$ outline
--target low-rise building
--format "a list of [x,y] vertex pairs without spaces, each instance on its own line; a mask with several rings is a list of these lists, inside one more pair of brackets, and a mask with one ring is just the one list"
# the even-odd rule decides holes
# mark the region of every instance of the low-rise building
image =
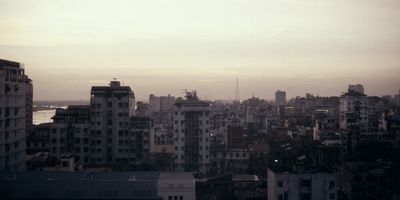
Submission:
[[96,199],[119,199],[174,200],[192,200],[196,199],[195,180],[191,173],[142,172],[77,172],[73,173],[69,172],[34,172],[12,173],[2,172],[0,175],[0,199]]
[[50,150],[50,139],[51,123],[42,123],[44,124],[34,125],[32,131],[27,135],[26,140],[26,152],[28,156],[31,155],[38,153],[46,152],[47,154]]
[[298,171],[294,170],[290,171],[282,171],[278,169],[274,169],[268,168],[268,200],[337,200],[337,186],[336,173],[321,171]]

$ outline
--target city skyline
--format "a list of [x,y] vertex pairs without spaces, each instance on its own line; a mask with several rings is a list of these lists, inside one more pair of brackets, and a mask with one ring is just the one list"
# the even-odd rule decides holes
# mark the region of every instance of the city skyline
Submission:
[[207,96],[213,99],[233,99],[235,94],[235,79],[239,78],[241,98],[255,96],[272,100],[275,90],[286,90],[289,99],[296,96],[304,96],[307,92],[324,96],[337,96],[346,90],[348,84],[364,84],[366,94],[374,96],[398,94],[400,69],[398,57],[400,50],[399,2],[390,0],[382,2],[368,0],[347,2],[335,1],[254,1],[250,3],[243,1],[204,1],[200,3],[193,1],[167,1],[141,2],[119,1],[88,1],[84,3],[75,1],[13,1],[1,0],[0,5],[0,56],[5,59],[16,60],[25,64],[26,71],[34,81],[35,100],[88,100],[90,87],[94,85],[106,85],[114,76],[125,85],[131,86],[138,100],[147,100],[149,94],[182,96],[182,89],[197,89],[201,98]]
[[0,0],[0,177],[0,199],[31,200],[43,199],[62,200],[71,199],[196,200],[316,200],[397,200],[400,196],[400,14],[400,0],[250,0],[133,0]]

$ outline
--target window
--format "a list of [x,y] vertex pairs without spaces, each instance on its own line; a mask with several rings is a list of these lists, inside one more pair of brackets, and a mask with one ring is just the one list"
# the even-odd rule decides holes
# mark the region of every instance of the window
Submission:
[[302,193],[301,196],[301,200],[311,200],[311,193]]
[[289,192],[284,192],[284,200],[288,200],[289,198]]
[[311,180],[301,180],[301,186],[304,187],[311,187]]
[[283,181],[278,181],[278,187],[281,187],[279,188],[283,187]]
[[329,188],[331,189],[335,187],[335,181],[330,181],[329,184]]

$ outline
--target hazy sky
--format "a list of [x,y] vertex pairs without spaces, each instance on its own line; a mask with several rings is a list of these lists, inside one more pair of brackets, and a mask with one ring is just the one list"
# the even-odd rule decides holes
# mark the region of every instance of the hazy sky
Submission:
[[235,78],[239,78],[241,99],[252,95],[272,99],[275,89],[286,90],[289,97],[303,95],[307,92],[322,95],[339,95],[351,83],[363,83],[368,95],[396,94],[400,86],[400,0],[200,0],[131,0],[127,1],[29,0],[0,0],[0,58],[18,61],[25,64],[26,72],[34,81],[34,100],[88,99],[91,85],[105,85],[114,77],[131,86],[139,100],[147,99],[149,94],[164,95],[171,94],[180,96],[183,89],[197,89],[202,97],[207,96],[214,99],[234,98]]

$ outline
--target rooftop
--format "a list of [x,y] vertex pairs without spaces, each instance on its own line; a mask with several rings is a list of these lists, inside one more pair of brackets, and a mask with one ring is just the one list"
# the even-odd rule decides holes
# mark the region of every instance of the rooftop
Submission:
[[162,180],[167,182],[178,179],[180,180],[194,182],[194,176],[190,173],[175,173],[153,172],[74,172],[76,173],[67,172],[0,172],[0,199],[90,199],[162,199],[157,192],[157,182]]

